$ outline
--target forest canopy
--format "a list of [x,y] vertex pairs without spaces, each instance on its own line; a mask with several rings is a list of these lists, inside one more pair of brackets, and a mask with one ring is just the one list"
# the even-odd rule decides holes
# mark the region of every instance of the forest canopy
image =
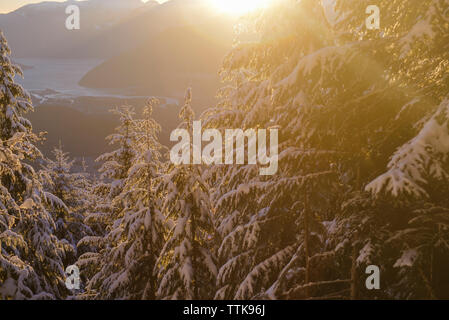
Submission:
[[[151,97],[140,113],[130,106],[119,106],[112,111],[121,123],[107,138],[112,150],[95,160],[101,165],[98,174],[76,170],[61,143],[48,158],[38,150],[44,134],[34,132],[26,113],[34,111],[29,94],[14,79],[22,70],[12,62],[6,38],[0,33],[0,299],[378,299],[449,299],[449,0],[376,0],[380,15],[379,28],[366,28],[368,0],[277,0],[244,16],[239,22],[235,45],[224,60],[220,72],[223,82],[215,105],[196,116],[191,102],[195,92],[188,88],[179,115],[179,128],[194,136],[194,124],[200,120],[204,129],[214,130],[224,137],[227,129],[278,131],[278,168],[274,175],[260,175],[261,164],[247,161],[234,164],[172,163],[168,148],[158,141],[162,127],[153,119],[153,110],[161,102]],[[81,286],[73,291],[66,287],[66,270],[71,264],[80,268]],[[367,267],[378,267],[382,279],[380,290],[370,290],[365,284]],[[195,153],[191,140],[181,146]],[[245,147],[250,149],[250,140],[244,139]]]

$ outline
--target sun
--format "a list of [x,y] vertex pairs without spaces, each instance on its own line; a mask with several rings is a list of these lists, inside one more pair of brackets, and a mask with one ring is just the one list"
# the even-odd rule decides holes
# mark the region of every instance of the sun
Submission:
[[238,15],[243,14],[262,8],[266,6],[270,0],[212,0],[217,8],[222,11],[229,13]]

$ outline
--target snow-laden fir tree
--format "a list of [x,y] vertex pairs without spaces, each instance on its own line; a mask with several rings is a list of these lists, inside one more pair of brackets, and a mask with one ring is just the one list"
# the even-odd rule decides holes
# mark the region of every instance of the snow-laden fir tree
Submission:
[[130,168],[122,184],[122,190],[115,200],[124,205],[104,238],[108,245],[101,253],[102,264],[99,272],[92,277],[87,290],[95,289],[96,298],[107,299],[154,299],[157,286],[155,270],[155,265],[164,244],[164,228],[165,218],[160,211],[160,205],[161,195],[157,193],[156,188],[159,176],[163,166],[161,162],[161,152],[162,148],[157,136],[160,131],[160,126],[152,117],[153,108],[159,104],[158,99],[150,99],[143,112],[144,119],[136,119],[131,122],[128,133],[133,137],[129,146],[134,154]]
[[98,157],[96,161],[103,163],[99,171],[101,176],[93,187],[93,191],[97,200],[95,204],[91,205],[91,211],[87,213],[85,222],[94,232],[94,236],[87,236],[79,241],[78,246],[92,247],[93,251],[84,253],[79,259],[77,264],[82,270],[82,274],[86,277],[87,285],[87,293],[88,297],[101,297],[101,290],[102,282],[98,279],[101,274],[101,267],[107,263],[109,249],[117,245],[115,242],[110,242],[111,237],[106,236],[117,228],[117,223],[123,216],[124,203],[121,197],[129,170],[136,155],[133,145],[135,139],[133,129],[134,117],[135,113],[133,108],[129,106],[123,106],[112,110],[112,112],[119,117],[120,125],[116,128],[116,132],[110,135],[106,138],[110,144],[118,148],[110,152],[106,153]]
[[162,194],[156,189],[161,173],[164,169],[164,165],[161,161],[163,147],[157,139],[161,129],[160,125],[152,118],[153,109],[161,103],[155,98],[151,98],[143,110],[143,119],[136,120],[134,124],[136,156],[127,178],[122,196],[125,203],[123,223],[124,228],[122,237],[128,241],[124,249],[126,258],[125,263],[127,275],[127,280],[124,284],[127,288],[127,296],[138,299],[155,299],[157,286],[156,262],[161,252],[165,239],[165,218],[160,210]]
[[[157,296],[160,299],[213,299],[217,271],[214,257],[211,251],[212,247],[214,234],[212,208],[210,203],[209,188],[203,176],[203,171],[200,165],[176,164],[170,164],[161,184],[161,189],[166,194],[164,198],[163,211],[174,224],[170,231],[168,237],[158,261],[158,272],[159,278]],[[189,89],[186,94],[185,103],[180,112],[181,124],[179,128],[187,130],[192,138],[194,114],[191,105],[191,90]],[[183,146],[183,151],[189,150],[191,155],[193,147],[191,141]]]
[[395,298],[409,299],[424,298],[445,298],[449,296],[449,278],[446,271],[449,264],[449,203],[447,195],[449,190],[449,99],[446,98],[428,120],[424,117],[422,125],[418,125],[421,129],[414,138],[398,148],[388,164],[388,170],[368,184],[366,189],[374,195],[377,203],[387,200],[387,206],[396,208],[401,215],[402,228],[393,232],[387,242],[399,251],[399,255],[390,262],[390,267],[399,269],[395,278],[394,287]]
[[58,207],[64,207],[62,201],[50,193],[44,190],[38,175],[30,164],[34,160],[43,158],[35,143],[40,139],[32,131],[31,123],[24,118],[24,114],[33,110],[29,96],[23,88],[14,82],[14,77],[22,74],[20,69],[10,62],[10,51],[3,33],[0,32],[0,299],[49,299],[64,298],[67,293],[64,281],[65,276],[63,262],[66,248],[57,238],[54,234],[56,227],[51,215],[46,209],[47,205]]
[[[406,159],[421,161],[420,150],[436,146],[439,162],[423,160],[423,167],[401,172],[402,156],[394,157],[390,165],[393,170],[369,185],[371,180],[381,173],[392,152],[407,141],[434,113],[448,92],[447,70],[448,66],[447,47],[447,1],[427,1],[409,6],[401,1],[380,1],[382,31],[365,29],[367,1],[299,1],[281,0],[260,15],[252,17],[258,37],[257,41],[238,45],[227,58],[224,65],[225,77],[232,84],[222,90],[224,98],[217,108],[204,114],[209,126],[247,128],[278,126],[280,131],[279,173],[267,180],[256,176],[254,165],[213,170],[214,200],[220,220],[219,231],[223,239],[218,254],[220,261],[217,298],[250,298],[266,291],[265,296],[272,298],[337,297],[373,297],[373,293],[359,290],[363,285],[364,267],[370,263],[382,265],[385,270],[396,261],[393,244],[387,241],[398,227],[405,228],[408,221],[404,208],[397,208],[401,200],[388,204],[384,201],[377,202],[364,189],[367,184],[369,191],[394,190],[397,179],[412,184],[408,180],[411,174],[418,178],[413,184],[420,186],[421,173],[425,166],[432,166],[429,171],[441,178],[445,167],[444,152],[447,139],[443,130],[439,134],[425,132],[402,149],[410,155]],[[391,272],[385,278],[392,285],[401,276]],[[275,220],[276,224],[264,233],[260,225]],[[407,292],[407,281],[397,284],[395,291]],[[394,297],[393,290],[380,297]],[[439,127],[445,123],[439,111]],[[284,212],[276,219],[272,212]],[[423,144],[422,136],[433,143]],[[427,225],[422,233],[431,234]],[[415,203],[415,208],[423,207],[423,203]],[[316,226],[315,230],[309,229],[312,221]],[[433,189],[433,197],[441,198]],[[429,282],[425,278],[419,285]]]
[[[292,91],[301,88],[305,97],[318,106],[302,112],[302,130],[308,135],[297,135],[302,140],[317,146],[327,144],[337,151],[333,159],[341,182],[334,220],[326,224],[328,230],[327,249],[332,251],[335,265],[327,268],[341,278],[337,270],[350,270],[351,280],[350,297],[398,297],[396,293],[416,292],[421,298],[420,292],[428,291],[430,281],[424,277],[411,276],[404,282],[403,269],[397,274],[391,271],[397,258],[398,240],[403,232],[395,230],[405,228],[410,218],[407,211],[425,207],[423,203],[404,203],[405,197],[420,194],[416,187],[423,182],[418,173],[421,169],[411,167],[407,170],[396,170],[403,165],[402,159],[407,158],[435,166],[437,170],[442,166],[429,163],[419,149],[427,149],[434,144],[444,148],[447,138],[438,134],[425,138],[434,142],[422,144],[422,140],[400,148],[409,155],[394,156],[390,164],[391,171],[370,183],[377,173],[383,171],[383,165],[394,150],[413,136],[414,132],[431,117],[447,93],[447,54],[442,54],[441,49],[447,46],[440,40],[447,37],[447,21],[444,17],[444,1],[431,1],[409,6],[400,1],[380,1],[382,30],[370,31],[363,27],[366,18],[365,11],[370,1],[336,1],[336,23],[333,28],[336,39],[331,47],[321,49],[301,59],[291,76],[280,82],[280,95],[274,94],[277,103],[282,102],[282,97],[290,97]],[[363,290],[363,269],[370,264],[382,266],[383,281],[393,290],[380,292]],[[402,196],[388,202],[384,191],[388,190],[395,196],[402,187]],[[418,281],[417,287],[428,288],[424,290],[409,290],[405,284]],[[368,184],[367,190],[383,195],[376,200],[362,190]],[[433,197],[441,199],[440,193],[432,190]],[[429,234],[429,226],[425,226],[425,233]],[[415,176],[415,181],[410,180],[410,176]],[[440,256],[440,263],[446,259]]]
[[[356,41],[358,48],[365,48],[363,52],[375,68],[382,71],[380,79],[369,79],[376,90],[361,93],[359,101],[367,111],[371,105],[373,112],[382,105],[383,114],[368,112],[369,117],[378,119],[381,124],[365,142],[365,167],[370,169],[371,175],[362,178],[362,183],[374,198],[364,195],[352,199],[345,207],[354,213],[342,220],[340,225],[350,225],[360,233],[360,254],[357,260],[363,265],[376,262],[384,268],[384,283],[391,289],[388,293],[388,298],[432,298],[449,296],[449,278],[444,270],[449,264],[449,253],[447,243],[447,206],[448,166],[447,157],[449,140],[447,126],[447,100],[449,89],[448,73],[449,67],[449,19],[447,12],[449,1],[427,0],[412,5],[401,1],[381,1],[377,3],[381,13],[381,30],[369,31],[359,27],[360,19],[366,18],[360,10],[368,6],[370,1],[337,1],[336,8],[341,18],[337,26],[340,33],[345,34],[349,43]],[[372,93],[376,94],[376,101],[366,100]],[[389,171],[383,173],[385,164]],[[367,227],[373,230],[368,234]],[[382,120],[385,115],[390,116]]]
[[65,265],[71,265],[76,262],[78,256],[77,247],[78,241],[86,236],[91,236],[92,232],[88,226],[84,224],[85,214],[89,206],[88,195],[90,185],[85,173],[71,172],[75,161],[70,159],[67,152],[64,153],[61,142],[59,147],[55,147],[53,151],[54,160],[47,159],[40,173],[43,178],[45,190],[51,193],[60,199],[64,204],[64,206],[48,210],[51,212],[56,225],[55,235],[61,240],[65,242],[71,246],[72,250],[71,254],[66,256]]
[[[213,197],[219,221],[218,231],[222,239],[218,252],[220,267],[217,282],[218,288],[216,299],[248,299],[265,295],[271,298],[305,297],[307,290],[291,290],[297,285],[319,280],[318,276],[312,277],[311,270],[323,265],[321,256],[311,260],[312,256],[320,254],[324,228],[321,222],[331,207],[333,186],[330,182],[335,175],[330,163],[336,152],[332,145],[312,143],[310,139],[311,132],[304,127],[311,121],[308,115],[311,109],[322,109],[322,101],[315,101],[306,94],[305,80],[297,79],[302,83],[288,88],[288,81],[303,68],[310,67],[321,58],[313,53],[331,44],[329,26],[320,3],[315,1],[278,1],[261,13],[249,19],[248,27],[254,26],[258,41],[242,43],[232,50],[224,62],[223,77],[231,84],[221,90],[222,100],[217,108],[207,111],[203,116],[210,127],[247,129],[277,127],[280,133],[279,146],[279,172],[272,177],[260,177],[257,165],[233,166],[225,169],[213,168],[211,173],[214,189]],[[279,275],[284,279],[280,284]]]
[[[336,162],[341,184],[335,219],[328,226],[327,250],[333,250],[335,266],[329,269],[351,270],[351,297],[397,297],[395,293],[417,292],[419,297],[420,290],[409,290],[405,284],[418,281],[418,286],[429,287],[424,277],[411,277],[403,282],[403,275],[392,272],[396,254],[394,250],[399,238],[394,229],[407,227],[409,216],[403,212],[424,207],[423,203],[415,202],[412,206],[404,207],[401,199],[397,198],[390,202],[383,198],[376,202],[369,194],[364,193],[363,189],[382,168],[393,150],[412,137],[414,133],[433,113],[448,92],[447,71],[448,55],[440,50],[448,45],[440,40],[447,38],[447,18],[444,13],[448,1],[428,1],[418,4],[408,5],[400,1],[382,1],[378,3],[381,13],[382,30],[370,31],[363,27],[366,17],[365,10],[371,3],[367,1],[336,1],[335,7],[337,18],[333,28],[336,39],[331,47],[323,48],[303,59],[289,78],[280,83],[287,86],[278,91],[286,97],[297,87],[303,88],[305,97],[322,105],[303,114],[302,128],[308,135],[299,135],[303,141],[309,141],[314,145],[330,144],[337,153],[332,162]],[[363,269],[370,264],[381,265],[384,283],[395,289],[387,292],[366,292],[363,283]],[[380,192],[386,189],[396,192],[394,183],[398,180],[405,186],[412,184],[407,175],[415,175],[417,171],[413,169],[408,171],[387,173],[368,186],[367,190]],[[421,158],[418,141],[414,148],[408,148],[410,157]],[[447,141],[446,137],[434,136],[429,139],[438,145],[442,141]],[[394,162],[401,159],[398,155],[389,165],[394,169]],[[434,197],[441,198],[438,192],[433,192]]]

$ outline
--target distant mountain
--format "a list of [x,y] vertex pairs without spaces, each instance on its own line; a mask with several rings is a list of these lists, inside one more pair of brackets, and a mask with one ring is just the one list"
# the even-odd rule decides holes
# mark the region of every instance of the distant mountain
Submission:
[[204,24],[170,28],[149,39],[140,47],[113,58],[94,68],[80,81],[80,85],[93,88],[133,88],[135,94],[150,94],[159,96],[182,97],[186,88],[191,87],[200,96],[205,99],[201,102],[210,103],[220,85],[218,74],[223,59],[232,46],[233,38],[233,20],[222,17],[216,17]]
[[[74,57],[71,53],[74,48],[81,48],[92,39],[102,34],[107,30],[111,29],[133,13],[159,5],[156,1],[150,1],[145,4],[138,0],[92,0],[76,2],[71,0],[64,2],[43,2],[24,6],[10,13],[0,15],[0,27],[4,32],[13,51],[14,56],[20,58],[38,57],[53,58],[65,58]],[[68,31],[65,26],[65,22],[68,16],[64,11],[70,3],[80,6],[81,24],[81,29]]]
[[[161,4],[150,0],[144,4],[139,0],[90,0],[78,2],[72,0],[62,3],[50,2],[28,5],[6,15],[0,15],[0,28],[4,30],[6,36],[16,58],[70,58],[75,59],[94,58],[105,59],[103,63],[86,74],[80,82],[82,86],[94,88],[125,89],[138,95],[155,95],[182,98],[187,87],[192,87],[198,103],[204,104],[211,102],[220,85],[218,72],[223,59],[232,46],[234,18],[214,10],[210,0],[172,0]],[[65,27],[65,8],[70,4],[78,4],[81,10],[81,30],[68,31]]]
[[218,14],[211,5],[210,0],[171,0],[160,5],[149,6],[147,1],[146,6],[133,11],[124,18],[118,23],[91,38],[81,46],[71,48],[70,53],[66,53],[75,56],[102,57],[106,56],[111,57],[115,56],[127,50],[135,49],[165,30],[169,28],[204,24],[215,18]]
[[[108,88],[132,89],[137,96],[147,94],[182,98],[187,87],[192,87],[194,91],[194,97],[201,106],[212,103],[217,90],[220,86],[218,71],[227,52],[231,49],[234,37],[234,30],[235,18],[218,13],[211,8],[210,1],[200,0],[172,0],[154,8],[139,16],[139,18],[127,21],[116,27],[114,33],[119,39],[123,39],[125,34],[137,34],[139,46],[106,61],[89,72],[80,82],[82,86],[99,89]],[[145,30],[143,37],[141,33],[130,30]],[[104,43],[107,39],[98,39],[98,43]]]
[[[213,9],[209,0],[173,0],[160,4],[154,0],[150,0],[144,3],[139,0],[94,0],[78,1],[70,0],[65,2],[45,2],[23,6],[15,11],[8,14],[0,14],[0,27],[4,32],[13,51],[13,56],[20,58],[110,58],[138,46],[159,33],[168,28],[204,23],[216,14]],[[68,16],[65,12],[66,7],[71,4],[77,4],[80,8],[81,22],[81,30],[67,30],[64,25]]]

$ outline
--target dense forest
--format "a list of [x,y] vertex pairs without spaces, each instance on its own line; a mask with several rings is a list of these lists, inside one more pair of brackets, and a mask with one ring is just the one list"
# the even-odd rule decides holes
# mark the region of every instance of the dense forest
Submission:
[[[151,116],[159,100],[151,98],[141,113],[126,105],[113,109],[121,124],[107,138],[114,150],[96,159],[102,165],[97,175],[74,170],[73,161],[60,144],[48,158],[38,148],[45,134],[34,132],[25,114],[34,110],[29,95],[14,79],[22,70],[11,62],[7,39],[0,33],[0,299],[449,299],[449,0],[376,0],[381,14],[380,29],[369,30],[365,27],[367,0],[335,0],[334,16],[326,15],[320,0],[276,0],[267,8],[248,15],[239,22],[235,45],[224,60],[220,71],[223,81],[215,106],[196,116],[191,105],[193,92],[188,89],[179,117],[179,127],[192,132],[193,120],[201,119],[205,128],[224,129],[279,128],[279,170],[272,176],[259,175],[259,164],[229,165],[196,165],[174,164],[168,160],[169,148],[158,141],[161,127]],[[379,290],[366,289],[366,266],[379,266],[382,283]],[[79,290],[66,288],[67,266],[78,265],[81,278]]]

